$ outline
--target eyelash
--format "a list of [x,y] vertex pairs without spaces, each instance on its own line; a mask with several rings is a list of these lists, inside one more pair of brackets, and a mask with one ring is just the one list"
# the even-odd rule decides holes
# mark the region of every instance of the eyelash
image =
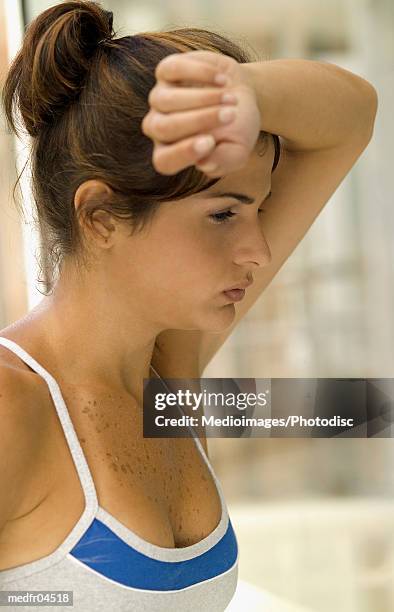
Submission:
[[[237,215],[237,213],[230,212],[232,211],[230,210],[225,210],[225,211],[218,213],[213,214],[208,216],[212,219],[212,223],[218,224],[222,224],[228,222],[231,218],[232,217]],[[258,209],[258,213],[265,213],[264,209]],[[222,216],[225,215],[224,217]]]

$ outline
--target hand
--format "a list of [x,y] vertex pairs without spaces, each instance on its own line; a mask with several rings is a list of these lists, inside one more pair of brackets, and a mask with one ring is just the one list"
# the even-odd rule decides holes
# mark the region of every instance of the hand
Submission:
[[[184,53],[174,53],[160,61],[156,67],[155,74],[157,82],[150,92],[148,99],[150,109],[143,119],[141,126],[143,133],[153,140],[154,146],[152,160],[154,168],[161,174],[172,175],[193,164],[210,177],[219,177],[239,169],[245,165],[258,139],[261,121],[256,92],[242,69],[242,65],[229,56],[209,51],[198,50]],[[194,145],[200,136],[213,136],[211,148],[199,153],[194,149]],[[219,121],[219,110],[231,107],[235,112],[234,118],[224,124]],[[220,73],[224,73],[229,81],[224,85],[215,84],[215,76]],[[235,95],[235,101],[231,103],[220,101],[224,93]],[[216,163],[216,169],[210,171],[207,164]]]

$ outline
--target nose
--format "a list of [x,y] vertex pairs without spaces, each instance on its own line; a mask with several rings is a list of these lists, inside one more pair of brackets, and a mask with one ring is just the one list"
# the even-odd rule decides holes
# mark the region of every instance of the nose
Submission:
[[247,234],[242,237],[242,242],[237,242],[237,247],[234,256],[234,262],[240,265],[250,264],[253,263],[254,265],[264,267],[270,264],[272,260],[272,254],[265,236],[259,227],[255,227],[253,228],[249,226]]

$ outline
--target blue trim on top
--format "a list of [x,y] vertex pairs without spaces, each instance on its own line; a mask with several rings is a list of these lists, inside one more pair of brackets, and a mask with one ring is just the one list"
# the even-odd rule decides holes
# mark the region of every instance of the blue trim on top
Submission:
[[71,555],[97,572],[110,579],[126,586],[155,591],[166,591],[180,589],[199,583],[224,573],[233,566],[237,558],[238,551],[237,542],[230,519],[226,533],[214,546],[205,552],[191,559],[173,562],[157,560],[141,553],[126,543],[96,517],[89,528],[70,552]]

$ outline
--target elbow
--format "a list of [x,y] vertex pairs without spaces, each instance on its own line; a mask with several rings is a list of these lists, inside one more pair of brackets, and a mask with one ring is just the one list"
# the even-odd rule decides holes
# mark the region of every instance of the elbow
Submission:
[[376,117],[377,116],[378,104],[379,103],[377,90],[368,82],[364,80],[365,86],[364,107],[364,113],[362,114],[363,120],[363,127],[367,137],[368,142],[370,141],[373,135]]
[[373,136],[378,106],[378,95],[376,90],[373,86],[366,82],[367,84],[364,89],[360,105],[358,110],[356,110],[354,115],[357,120],[354,126],[355,136],[359,142],[365,146],[370,142]]

